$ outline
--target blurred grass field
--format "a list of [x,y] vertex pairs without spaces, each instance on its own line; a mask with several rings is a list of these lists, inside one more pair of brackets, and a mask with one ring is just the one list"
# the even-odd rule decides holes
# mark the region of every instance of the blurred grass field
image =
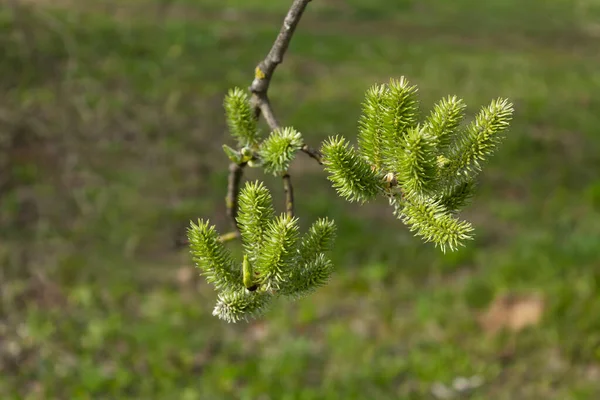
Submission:
[[[271,97],[280,120],[299,129],[314,147],[331,134],[355,138],[361,98],[370,85],[403,75],[418,86],[424,112],[442,97],[453,93],[465,100],[471,117],[494,97],[508,97],[515,105],[515,118],[506,140],[483,171],[476,199],[463,215],[476,226],[476,239],[458,252],[445,254],[413,237],[383,202],[357,207],[339,199],[314,161],[300,154],[292,169],[298,202],[296,211],[305,225],[324,214],[335,218],[339,232],[334,258],[337,268],[331,284],[299,302],[278,304],[262,320],[230,326],[210,315],[216,296],[191,267],[189,254],[175,245],[192,218],[209,218],[224,232],[228,227],[223,205],[228,163],[220,148],[227,141],[221,100],[229,88],[249,86],[256,63],[268,53],[290,1],[222,0],[149,0],[61,1],[27,0],[21,6],[0,2],[0,261],[0,398],[7,399],[441,399],[440,384],[448,386],[459,377],[478,377],[483,384],[467,393],[454,392],[454,399],[592,399],[600,396],[600,229],[600,3],[595,0],[566,1],[318,0],[311,2],[271,86]],[[543,317],[519,333],[492,334],[477,321],[506,292],[516,296],[542,295]],[[264,176],[275,197],[282,192],[278,181]],[[264,178],[252,170],[249,179]],[[491,325],[504,326],[502,317]]]

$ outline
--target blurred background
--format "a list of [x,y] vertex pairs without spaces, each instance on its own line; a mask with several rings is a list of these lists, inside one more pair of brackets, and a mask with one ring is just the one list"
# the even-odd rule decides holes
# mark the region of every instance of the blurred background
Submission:
[[[359,207],[339,199],[316,162],[300,153],[292,167],[298,214],[304,227],[325,214],[337,220],[339,234],[333,258],[337,269],[330,284],[298,302],[278,302],[263,319],[230,326],[211,315],[216,295],[193,267],[186,247],[179,244],[191,219],[208,218],[224,233],[230,228],[224,212],[228,161],[220,145],[234,143],[225,130],[222,102],[228,88],[249,86],[256,65],[269,50],[291,0],[17,0],[0,2],[0,397],[4,399],[553,399],[591,399],[600,397],[600,2],[596,0],[312,0],[271,85],[271,99],[282,124],[295,126],[315,148],[329,135],[341,134],[355,141],[360,104],[368,86],[404,76],[418,86],[423,114],[442,97],[453,93],[467,102],[469,118],[496,97],[508,97],[515,105],[515,116],[508,137],[480,175],[478,195],[462,216],[474,223],[477,238],[459,251],[445,254],[411,235],[383,201]],[[279,200],[281,183],[253,169],[246,178],[264,180]]]

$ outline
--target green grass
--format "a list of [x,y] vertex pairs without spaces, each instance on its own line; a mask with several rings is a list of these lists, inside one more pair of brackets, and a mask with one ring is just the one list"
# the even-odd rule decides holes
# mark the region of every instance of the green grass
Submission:
[[[471,116],[494,97],[509,97],[515,104],[515,118],[507,139],[481,175],[479,193],[464,215],[476,225],[476,239],[456,253],[444,254],[412,237],[384,203],[354,206],[339,199],[313,161],[301,155],[293,164],[298,213],[304,226],[326,214],[337,220],[339,236],[333,256],[337,269],[330,285],[295,303],[278,303],[262,320],[229,326],[211,315],[215,294],[200,278],[187,276],[191,257],[172,245],[191,219],[209,218],[224,232],[227,228],[224,206],[227,161],[219,146],[227,139],[221,102],[229,87],[249,85],[255,64],[267,53],[289,2],[127,0],[89,9],[64,1],[66,6],[14,13],[5,5],[0,10],[0,44],[7,54],[0,65],[0,117],[2,127],[0,223],[0,253],[3,263],[0,291],[0,397],[8,399],[339,399],[429,399],[435,383],[450,384],[457,377],[481,376],[485,384],[468,395],[471,399],[589,399],[597,397],[600,362],[600,271],[600,218],[598,62],[593,25],[594,2],[500,1],[319,1],[311,3],[272,84],[271,96],[280,120],[302,131],[314,147],[330,134],[354,138],[363,93],[370,85],[403,75],[419,87],[423,111],[444,95],[454,94],[465,99]],[[547,302],[541,323],[517,334],[486,335],[477,324],[477,314],[502,292],[543,293]],[[282,192],[278,181],[264,177],[276,197]],[[251,170],[251,179],[263,176]]]

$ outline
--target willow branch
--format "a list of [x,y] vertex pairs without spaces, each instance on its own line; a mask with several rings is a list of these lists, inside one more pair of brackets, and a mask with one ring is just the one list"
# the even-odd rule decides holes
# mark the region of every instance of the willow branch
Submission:
[[237,231],[233,231],[222,235],[219,237],[219,241],[223,243],[237,239],[239,236],[240,238],[240,233]]
[[294,197],[293,188],[290,175],[287,173],[283,175],[283,183],[285,198],[285,208],[287,216],[290,218],[294,217]]
[[232,224],[238,235],[240,234],[239,227],[237,223],[238,205],[238,198],[243,174],[243,170],[247,163],[236,164],[238,163],[230,163],[229,167],[228,186],[226,200],[225,198],[227,214],[230,219]]
[[[249,89],[253,93],[252,101],[254,117],[259,120],[261,113],[271,130],[279,129],[280,125],[275,116],[268,97],[268,90],[274,73],[278,65],[282,63],[292,37],[306,7],[311,0],[294,0],[284,20],[279,33],[268,54],[255,68],[255,77]],[[240,236],[240,231],[237,223],[238,201],[241,180],[246,163],[239,164],[231,163],[229,167],[228,188],[226,202],[227,214],[235,228],[235,232],[223,236],[220,240],[225,241]],[[293,215],[293,195],[290,177],[286,174],[288,178],[284,178],[284,188],[286,192],[286,213]],[[320,152],[306,145],[301,150],[322,164]],[[291,195],[291,201],[288,201],[287,192]]]
[[[275,115],[268,96],[268,90],[275,71],[278,65],[282,63],[290,42],[297,26],[308,4],[312,0],[294,0],[283,22],[282,26],[278,35],[266,58],[257,65],[255,71],[255,77],[249,89],[253,93],[252,101],[254,109],[254,115],[258,118],[262,115],[271,130],[275,130],[280,129],[280,125]],[[293,188],[290,175],[287,172],[283,177],[283,183],[285,195],[285,204],[286,214],[290,217],[294,217],[294,205]],[[306,145],[301,150],[322,164],[321,159],[320,152]]]
[[255,74],[255,78],[250,87],[250,91],[258,97],[262,95],[266,95],[274,72],[277,66],[283,62],[284,55],[287,50],[292,37],[306,7],[311,0],[294,0],[285,18],[279,33],[272,47],[264,60],[261,61],[256,68]]
[[[249,89],[253,94],[252,100],[254,108],[254,115],[258,117],[262,114],[264,118],[271,130],[279,129],[280,125],[275,115],[268,96],[268,91],[274,72],[278,65],[282,63],[292,37],[306,7],[311,0],[294,0],[285,18],[279,33],[271,49],[265,59],[258,64],[255,70],[255,77]],[[305,144],[301,150],[322,165],[322,155],[319,151]]]
[[319,164],[319,165],[323,165],[322,158],[322,153],[317,149],[311,147],[305,144],[301,149],[301,151],[302,151],[310,157],[316,160]]

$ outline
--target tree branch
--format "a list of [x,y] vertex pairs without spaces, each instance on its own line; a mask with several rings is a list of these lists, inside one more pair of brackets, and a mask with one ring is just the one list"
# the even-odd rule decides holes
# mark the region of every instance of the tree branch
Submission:
[[[257,121],[262,114],[269,127],[273,130],[279,129],[280,125],[275,116],[268,97],[268,90],[274,73],[278,65],[282,63],[284,55],[288,48],[292,37],[306,7],[311,0],[294,0],[285,18],[279,33],[268,54],[255,68],[255,77],[249,89],[253,94],[252,99],[253,113]],[[235,228],[235,232],[226,235],[221,239],[225,241],[240,235],[239,228],[237,224],[238,198],[243,171],[246,163],[241,164],[231,163],[229,167],[228,188],[226,202],[227,214]],[[293,215],[293,191],[290,178],[287,173],[284,177],[284,189],[286,193],[286,211],[289,215]],[[320,152],[304,144],[302,151],[322,164]]]
[[238,163],[230,163],[229,167],[228,186],[226,200],[226,208],[228,217],[229,217],[234,228],[238,234],[240,233],[238,223],[237,225],[238,202],[238,197],[240,189],[241,180],[243,175],[243,170],[247,163],[236,164]]
[[317,149],[311,147],[305,144],[304,145],[301,149],[301,151],[302,151],[309,156],[314,159],[320,164],[318,165],[323,165],[322,158],[322,153]]
[[219,241],[223,243],[226,242],[234,240],[240,237],[240,233],[237,231],[233,231],[222,235],[219,237]]
[[[271,130],[279,129],[280,125],[275,115],[268,96],[268,90],[274,73],[277,66],[283,62],[284,55],[287,50],[292,37],[306,7],[311,0],[294,0],[285,18],[279,33],[273,45],[266,58],[259,63],[255,70],[255,77],[249,89],[253,94],[252,100],[254,109],[254,115],[258,117],[262,114],[264,118]],[[305,144],[301,150],[322,165],[322,156],[320,151]]]
[[265,59],[258,64],[255,71],[255,78],[250,87],[250,91],[258,97],[261,95],[266,95],[274,72],[277,66],[283,61],[284,55],[287,50],[292,37],[306,7],[311,0],[294,0],[285,18],[279,33],[273,45]]
[[294,218],[294,197],[293,188],[290,175],[287,173],[283,175],[283,183],[285,198],[285,205],[286,213],[289,218]]

